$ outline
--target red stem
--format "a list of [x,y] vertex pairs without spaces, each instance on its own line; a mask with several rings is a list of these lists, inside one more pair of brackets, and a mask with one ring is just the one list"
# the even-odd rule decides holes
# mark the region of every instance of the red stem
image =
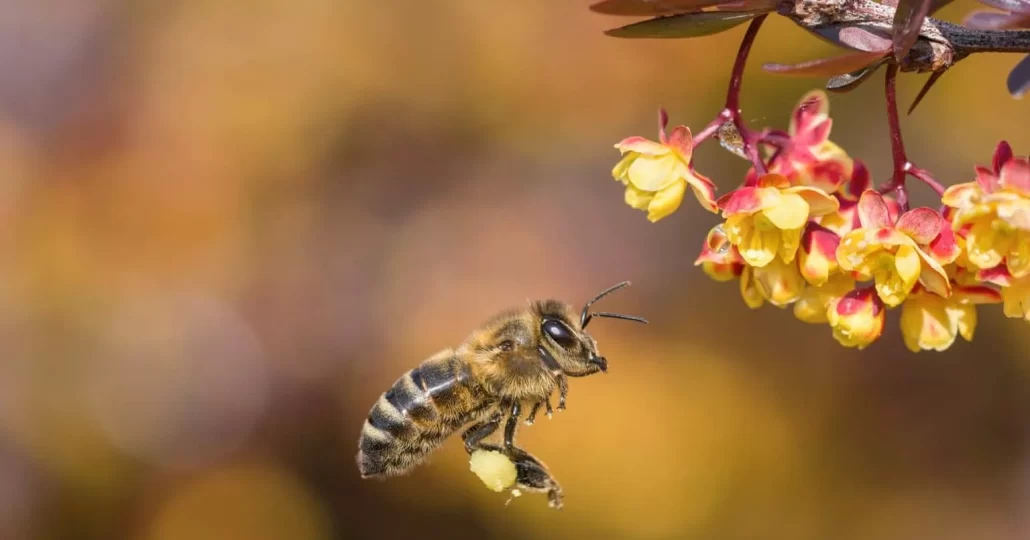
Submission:
[[935,180],[929,172],[916,166],[907,157],[900,127],[900,121],[897,108],[896,89],[896,80],[898,69],[897,64],[888,64],[885,79],[885,95],[893,161],[893,172],[891,180],[879,188],[879,193],[887,193],[894,190],[897,200],[903,212],[909,210],[908,195],[906,184],[906,178],[909,174],[925,183],[939,195],[943,195],[944,187]]
[[759,30],[768,15],[764,14],[755,18],[751,21],[741,42],[731,74],[727,95],[724,107],[710,123],[695,137],[693,142],[695,147],[718,131],[719,127],[727,121],[731,121],[743,140],[743,152],[749,157],[758,174],[764,174],[766,170],[766,165],[759,156],[758,143],[762,141],[761,135],[749,129],[742,118],[739,104],[743,74],[750,51]]

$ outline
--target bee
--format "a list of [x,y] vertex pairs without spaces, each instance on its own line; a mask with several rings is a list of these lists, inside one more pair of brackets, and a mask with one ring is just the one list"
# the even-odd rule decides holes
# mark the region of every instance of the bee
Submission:
[[[450,436],[465,426],[462,437],[467,453],[481,449],[503,452],[516,466],[518,487],[530,492],[546,492],[552,507],[561,507],[561,489],[540,461],[514,445],[514,438],[524,405],[531,407],[525,422],[531,425],[542,405],[551,416],[550,396],[559,391],[558,410],[565,410],[569,377],[584,377],[608,370],[608,361],[598,353],[597,342],[584,330],[594,317],[602,317],[648,323],[644,318],[608,312],[590,312],[591,306],[600,299],[631,284],[622,282],[601,292],[587,303],[578,314],[568,304],[555,300],[532,301],[527,308],[502,312],[474,331],[456,348],[440,351],[400,377],[376,402],[364,423],[359,441],[357,463],[362,478],[399,476],[406,474],[419,465]],[[499,429],[504,422],[503,446],[487,445],[484,440]]]

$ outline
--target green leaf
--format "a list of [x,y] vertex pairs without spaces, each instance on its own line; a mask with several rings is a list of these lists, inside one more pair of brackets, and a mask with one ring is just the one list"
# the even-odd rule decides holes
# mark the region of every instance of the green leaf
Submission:
[[711,35],[725,31],[750,20],[763,13],[763,11],[721,12],[699,12],[655,18],[614,29],[604,32],[608,36],[633,39],[644,39],[649,38],[666,39],[689,38]]

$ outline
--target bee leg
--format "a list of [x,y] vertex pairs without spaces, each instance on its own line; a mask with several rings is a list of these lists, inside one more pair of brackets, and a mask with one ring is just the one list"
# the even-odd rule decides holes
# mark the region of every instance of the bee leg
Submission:
[[544,400],[546,416],[547,415],[549,420],[551,418],[553,414],[553,410],[548,396],[548,398]]
[[[525,451],[516,447],[512,447],[502,450],[516,466],[516,488],[529,492],[546,493],[548,497],[548,503],[551,508],[560,509],[563,505],[563,491],[559,484],[551,475],[543,463]],[[494,447],[490,448],[500,451],[501,449]]]
[[566,377],[562,376],[558,377],[559,391],[559,402],[557,408],[560,412],[566,410],[566,400],[568,392],[568,381]]
[[507,449],[513,449],[513,441],[521,412],[521,402],[515,399],[511,405],[508,419],[505,426],[504,440],[504,444]]
[[524,423],[528,426],[533,425],[537,413],[543,404],[544,403],[539,401],[534,403],[531,409],[529,414]]
[[497,430],[503,415],[498,412],[488,419],[470,427],[463,433],[462,437],[466,451],[470,454],[481,447],[481,441]]

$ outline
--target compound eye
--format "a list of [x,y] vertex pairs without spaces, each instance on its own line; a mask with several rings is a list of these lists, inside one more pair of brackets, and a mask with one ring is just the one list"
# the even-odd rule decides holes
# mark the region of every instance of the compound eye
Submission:
[[557,320],[549,319],[543,322],[542,328],[545,333],[560,346],[566,349],[571,349],[575,347],[578,342],[566,325]]

